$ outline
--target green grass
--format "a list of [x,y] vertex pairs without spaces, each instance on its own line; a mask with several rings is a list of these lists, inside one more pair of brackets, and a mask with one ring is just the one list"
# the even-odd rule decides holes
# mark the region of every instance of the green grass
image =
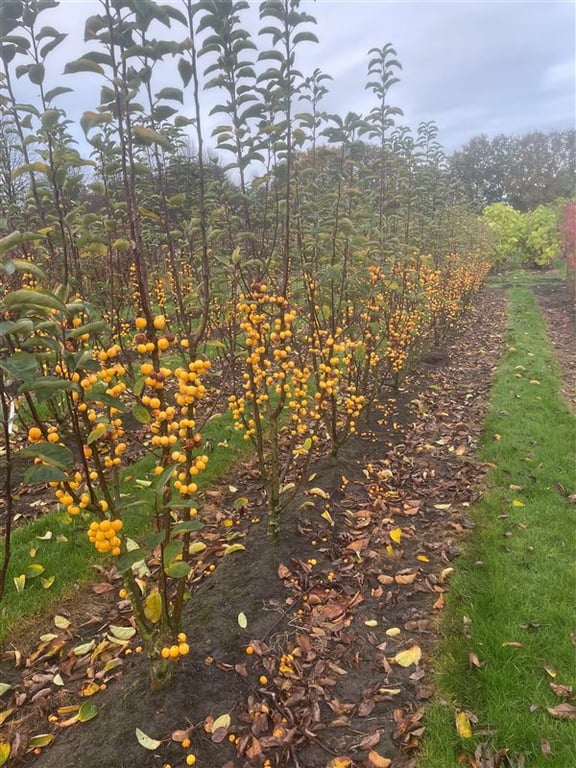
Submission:
[[[550,689],[550,682],[576,686],[575,650],[571,635],[576,629],[574,620],[576,532],[576,507],[568,501],[562,491],[575,492],[576,419],[559,395],[559,374],[546,337],[544,323],[531,290],[523,286],[510,289],[510,309],[507,348],[494,381],[483,439],[482,458],[493,465],[487,480],[488,490],[474,512],[477,525],[457,563],[443,624],[444,638],[437,652],[437,697],[428,712],[426,737],[418,768],[447,768],[458,765],[458,756],[464,752],[473,753],[477,743],[488,742],[494,750],[508,748],[512,767],[523,753],[529,768],[576,766],[576,722],[554,719],[546,710],[562,702]],[[487,729],[488,733],[463,740],[456,732],[454,718],[457,709],[471,710],[480,720],[473,730]],[[469,653],[475,653],[483,666],[479,669],[469,666]],[[542,739],[551,746],[551,755],[542,754]],[[531,276],[517,281],[530,284]],[[521,643],[520,647],[503,645],[509,643]]]
[[[107,562],[88,541],[86,534],[89,521],[79,517],[72,519],[56,506],[32,522],[17,528],[12,537],[12,552],[5,595],[0,603],[0,643],[20,626],[24,626],[50,611],[56,610],[59,603],[76,592],[78,587],[93,580],[95,573],[93,566]],[[211,456],[206,470],[197,477],[199,491],[212,484],[244,454],[251,450],[251,444],[243,440],[243,435],[234,429],[231,413],[227,412],[209,420],[202,431],[204,442],[202,449]],[[145,479],[153,467],[154,461],[151,453],[125,469],[121,491],[144,497],[147,491],[143,488],[135,489],[134,480],[138,478]],[[123,514],[126,535],[137,536],[145,530],[149,523],[149,516],[136,508]],[[27,575],[24,589],[20,593],[15,589],[14,578],[22,574]],[[42,573],[30,578],[30,564],[42,565],[44,569]],[[52,499],[51,491],[47,489],[45,499]],[[0,539],[0,546],[3,552],[3,540]],[[48,532],[52,538],[44,538]]]

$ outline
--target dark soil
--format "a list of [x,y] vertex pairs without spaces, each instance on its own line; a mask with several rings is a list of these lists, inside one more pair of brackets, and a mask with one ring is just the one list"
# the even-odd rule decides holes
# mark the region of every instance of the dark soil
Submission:
[[[205,507],[216,520],[233,519],[247,549],[225,556],[217,551],[186,608],[186,625],[192,653],[177,665],[172,684],[159,694],[150,695],[146,660],[137,653],[137,639],[107,656],[114,663],[107,672],[101,661],[78,658],[70,649],[93,638],[103,639],[110,624],[127,624],[130,615],[126,601],[118,600],[116,574],[106,571],[94,588],[60,611],[70,613],[71,627],[59,635],[65,646],[52,656],[50,643],[40,656],[20,660],[12,649],[0,664],[0,680],[12,682],[21,707],[2,727],[18,755],[27,763],[26,742],[30,734],[57,733],[54,741],[33,763],[40,768],[184,767],[187,753],[194,752],[198,768],[322,768],[336,766],[371,767],[370,750],[392,759],[394,768],[411,766],[423,731],[423,704],[434,692],[430,661],[452,562],[458,557],[461,537],[473,526],[466,509],[480,494],[484,468],[475,457],[490,384],[504,342],[505,300],[502,291],[485,291],[439,355],[432,349],[418,371],[374,407],[360,434],[348,442],[337,459],[322,459],[312,468],[304,492],[283,516],[281,543],[273,548],[267,538],[263,496],[253,466],[245,465],[220,487],[206,494]],[[97,718],[68,728],[56,725],[67,720],[57,707],[91,701],[99,708]],[[155,750],[146,750],[136,741],[136,727],[163,743]],[[89,700],[78,696],[87,680],[107,684]],[[210,734],[211,719],[229,713],[232,725]],[[413,663],[402,667],[397,654],[407,650]],[[66,684],[58,689],[50,681],[58,671]],[[178,744],[188,732],[193,745],[186,751]],[[233,504],[240,494],[249,501],[241,510]],[[248,618],[246,630],[237,623],[240,611]],[[205,552],[203,568],[211,561]]]

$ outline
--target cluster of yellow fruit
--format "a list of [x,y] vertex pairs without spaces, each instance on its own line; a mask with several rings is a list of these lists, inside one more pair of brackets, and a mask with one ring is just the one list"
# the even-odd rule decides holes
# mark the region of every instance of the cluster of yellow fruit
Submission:
[[393,373],[398,373],[403,370],[410,354],[411,349],[421,330],[423,318],[423,312],[414,308],[399,307],[393,311],[388,321],[386,356],[389,361]]
[[56,427],[52,426],[47,427],[45,436],[43,432],[39,427],[33,426],[28,431],[28,441],[33,444],[42,442],[45,440],[53,444],[60,443],[60,436]]
[[[357,369],[355,352],[362,346],[361,342],[345,336],[342,327],[337,327],[333,334],[325,329],[316,329],[313,336],[307,338],[315,377],[317,390],[314,396],[316,403],[316,410],[312,413],[312,417],[318,419],[322,416],[332,424],[332,430],[354,433],[356,428],[356,421],[359,416],[366,398],[359,394],[355,380]],[[335,433],[332,438],[336,438]]]
[[180,658],[190,653],[190,647],[187,641],[187,636],[183,631],[177,635],[177,643],[161,648],[161,657],[167,660],[176,661]]
[[[160,364],[161,355],[166,347],[160,343],[164,337],[171,344],[177,342],[174,335],[167,333],[157,341],[157,356],[153,356],[151,361],[143,362],[139,368],[144,378],[144,389],[139,402],[150,410],[149,428],[152,434],[151,445],[162,450],[162,458],[156,469],[158,474],[172,461],[175,465],[173,475],[173,486],[181,495],[188,496],[197,491],[197,484],[191,479],[207,468],[208,455],[195,455],[203,439],[197,431],[194,410],[196,403],[206,395],[207,390],[201,379],[212,368],[209,360],[198,359],[189,363],[186,367],[180,366],[173,370]],[[155,331],[165,331],[167,322],[164,314],[152,318]],[[145,318],[136,318],[136,329],[142,331],[148,326]],[[168,390],[166,385],[171,382],[177,386]]]
[[124,525],[121,519],[111,519],[106,518],[99,521],[95,521],[90,524],[88,531],[88,539],[101,554],[108,553],[114,556],[119,556],[121,553],[120,545],[121,541],[118,535]]
[[241,318],[240,328],[245,334],[246,358],[246,370],[243,374],[243,395],[234,394],[230,396],[229,403],[236,429],[244,431],[244,440],[253,439],[262,424],[260,420],[264,414],[279,408],[278,413],[286,403],[291,410],[291,426],[294,434],[303,435],[307,430],[305,419],[309,413],[310,399],[308,388],[312,370],[307,366],[300,364],[298,356],[291,343],[296,311],[290,308],[285,297],[269,294],[266,284],[254,285],[251,294],[241,296],[237,308]]

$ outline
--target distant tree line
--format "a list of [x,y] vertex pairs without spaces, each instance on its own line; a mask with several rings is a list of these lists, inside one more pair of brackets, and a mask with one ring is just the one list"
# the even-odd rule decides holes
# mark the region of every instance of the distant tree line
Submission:
[[488,205],[499,202],[504,202],[523,212],[534,209],[540,205],[550,203],[559,198],[573,196],[576,189],[576,130],[562,130],[548,133],[537,131],[517,136],[500,134],[491,139],[484,134],[474,138],[449,158],[450,173],[455,181],[459,183],[470,203],[479,211]]

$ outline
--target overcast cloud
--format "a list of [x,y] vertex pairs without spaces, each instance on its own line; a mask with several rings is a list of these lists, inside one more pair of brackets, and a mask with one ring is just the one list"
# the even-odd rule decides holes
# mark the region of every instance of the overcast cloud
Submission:
[[[314,30],[321,44],[301,44],[297,66],[307,75],[317,67],[334,78],[323,105],[325,110],[343,115],[350,111],[366,114],[374,104],[371,94],[364,89],[369,49],[393,43],[403,67],[401,82],[390,91],[390,103],[403,109],[405,116],[398,121],[415,129],[420,121],[436,120],[446,152],[451,152],[476,135],[517,134],[535,130],[574,128],[576,81],[576,4],[571,0],[469,1],[405,0],[303,0],[301,7],[318,19]],[[60,77],[65,63],[91,48],[83,42],[83,21],[102,8],[96,0],[62,0],[59,9],[43,14],[42,21],[70,34],[68,38],[53,56],[53,70],[49,74],[49,85],[68,84],[81,92],[59,102],[75,120],[83,109],[92,109],[98,105],[98,78],[88,75]],[[253,2],[245,24],[256,34],[258,27],[258,2]],[[169,80],[161,85],[180,85],[172,67]],[[166,28],[159,28],[158,37],[166,36]],[[264,37],[261,45],[268,45],[269,37]]]

